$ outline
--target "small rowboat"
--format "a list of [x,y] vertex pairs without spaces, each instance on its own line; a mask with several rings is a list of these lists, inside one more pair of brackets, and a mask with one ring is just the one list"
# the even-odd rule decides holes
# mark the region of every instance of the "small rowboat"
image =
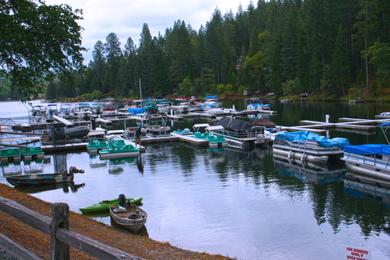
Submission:
[[112,221],[124,228],[132,232],[136,233],[140,231],[144,226],[146,222],[147,218],[147,213],[142,209],[134,205],[131,206],[127,208],[123,208],[118,206],[111,206],[110,209],[110,216]]
[[60,184],[63,183],[72,182],[74,177],[74,173],[84,173],[84,170],[79,169],[75,168],[77,167],[71,166],[68,173],[64,173],[42,174],[31,174],[14,176],[10,176],[6,178],[9,183],[15,186],[35,186]]
[[6,178],[9,183],[15,186],[26,186],[47,185],[59,184],[62,183],[69,182],[73,181],[74,175],[73,173],[68,173],[66,174],[31,174],[27,175],[11,176]]
[[[90,206],[82,208],[80,208],[80,211],[84,214],[93,214],[104,213],[108,213],[109,211],[110,206],[115,206],[119,204],[118,198],[113,200],[104,200]],[[127,202],[131,203],[137,206],[142,206],[142,200],[144,199],[140,198],[133,199],[129,198],[131,199],[127,199]]]

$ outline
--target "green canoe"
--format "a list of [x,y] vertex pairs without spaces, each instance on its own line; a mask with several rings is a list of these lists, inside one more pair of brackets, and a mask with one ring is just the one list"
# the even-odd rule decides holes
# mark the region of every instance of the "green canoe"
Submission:
[[[114,205],[118,205],[118,199],[113,199],[115,200],[105,200],[87,207],[81,208],[80,207],[80,211],[83,213],[81,214],[91,214],[104,213],[108,213],[109,211],[110,206]],[[137,206],[141,206],[143,205],[142,202],[143,198],[141,197],[142,198],[133,199],[131,198],[127,199],[127,201]]]

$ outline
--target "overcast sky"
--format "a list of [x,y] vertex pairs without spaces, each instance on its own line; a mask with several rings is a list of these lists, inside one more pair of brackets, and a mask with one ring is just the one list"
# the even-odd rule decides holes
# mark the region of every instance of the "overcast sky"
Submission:
[[97,40],[105,41],[105,37],[111,32],[116,33],[120,39],[123,47],[128,37],[132,37],[133,41],[138,45],[139,37],[143,23],[147,23],[153,35],[157,35],[158,32],[164,33],[165,28],[172,27],[174,21],[179,19],[184,20],[188,23],[197,31],[201,24],[205,24],[210,18],[216,7],[220,9],[222,13],[232,10],[234,14],[238,9],[240,2],[244,10],[249,4],[251,0],[46,0],[46,4],[59,4],[64,3],[76,8],[83,10],[83,14],[84,20],[80,22],[84,30],[82,33],[83,40],[83,44],[88,50],[84,55],[87,62],[90,59],[93,46]]

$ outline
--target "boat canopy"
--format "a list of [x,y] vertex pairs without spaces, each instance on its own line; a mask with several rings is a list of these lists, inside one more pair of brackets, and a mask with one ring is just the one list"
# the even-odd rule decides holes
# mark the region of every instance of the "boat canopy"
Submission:
[[206,129],[206,130],[211,131],[217,131],[224,130],[224,127],[219,125],[215,126],[208,126]]
[[206,128],[210,126],[209,124],[205,123],[201,123],[199,124],[195,124],[194,123],[193,128]]
[[228,117],[225,117],[223,118],[214,125],[219,125],[224,127],[225,129],[233,131],[242,132],[250,131],[252,126],[246,121],[238,119],[236,119]]
[[320,146],[327,147],[343,147],[347,145],[349,145],[349,143],[348,139],[344,138],[333,138],[331,139],[321,135],[314,133],[306,131],[297,131],[295,132],[285,132],[281,133],[276,136],[275,140],[282,140],[290,142],[295,142],[300,143],[298,142],[312,141],[317,142]]
[[390,145],[378,144],[368,144],[364,145],[348,145],[344,147],[344,152],[349,153],[364,155],[377,155],[375,154],[382,155],[390,155]]

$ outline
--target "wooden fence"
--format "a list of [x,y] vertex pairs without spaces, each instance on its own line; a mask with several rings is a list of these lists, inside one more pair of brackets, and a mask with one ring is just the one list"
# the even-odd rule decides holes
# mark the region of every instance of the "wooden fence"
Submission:
[[[84,252],[91,256],[101,259],[142,259],[138,257],[133,256],[125,252],[107,245],[95,240],[69,230],[69,208],[67,204],[63,203],[56,203],[52,204],[52,218],[45,216],[23,206],[16,202],[0,196],[0,210],[8,214],[22,222],[42,232],[50,235],[50,259],[65,259],[70,259],[69,248],[71,247]],[[17,244],[5,236],[0,235],[0,246],[13,255],[21,259],[41,259]]]

